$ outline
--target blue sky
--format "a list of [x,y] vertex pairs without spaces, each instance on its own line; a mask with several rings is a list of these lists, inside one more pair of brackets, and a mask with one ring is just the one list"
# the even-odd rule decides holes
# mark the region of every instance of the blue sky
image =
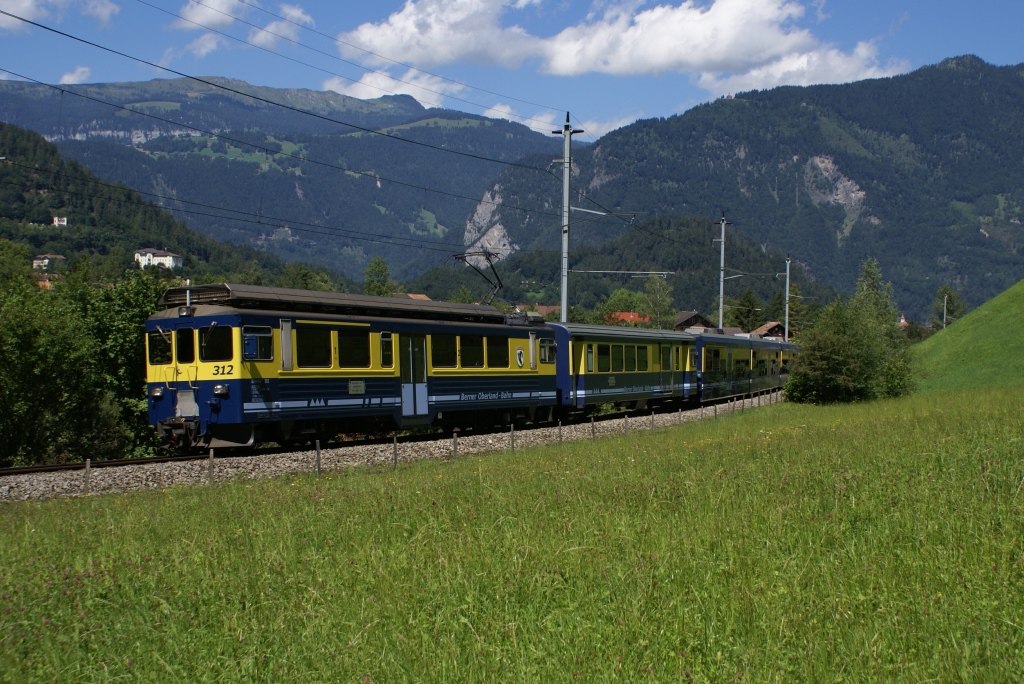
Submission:
[[[0,0],[1,10],[187,74],[229,76],[260,85],[334,90],[366,99],[396,92],[410,93],[426,106],[438,106],[518,120],[539,130],[554,131],[568,110],[591,139],[636,119],[677,114],[697,104],[733,92],[786,84],[837,83],[901,73],[968,52],[996,65],[1024,63],[1024,1],[976,0],[972,3],[918,0],[613,0],[339,0]],[[143,80],[171,76],[161,71],[0,15],[0,67],[41,81],[67,84]]]

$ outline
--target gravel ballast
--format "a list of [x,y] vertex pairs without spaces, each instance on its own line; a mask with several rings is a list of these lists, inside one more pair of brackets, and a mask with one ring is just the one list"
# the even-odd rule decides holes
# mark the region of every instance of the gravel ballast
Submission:
[[[88,472],[82,469],[0,476],[0,502],[42,500],[60,497],[94,495],[202,484],[240,479],[256,479],[315,472],[315,450],[306,450],[287,453],[218,457],[207,459],[91,468]],[[622,417],[565,425],[516,430],[514,434],[515,449],[558,443],[560,438],[566,442],[620,434],[628,432],[651,430],[652,420],[649,415]],[[333,447],[321,449],[321,470],[328,471],[360,466],[390,465],[394,460],[393,444],[387,443]],[[710,417],[767,403],[769,396],[750,399],[670,413],[654,413],[654,429]],[[453,438],[445,437],[437,440],[397,443],[397,462],[408,462],[425,459],[450,459],[453,455]],[[511,432],[459,435],[457,439],[457,456],[511,450]],[[782,400],[781,392],[770,400]]]

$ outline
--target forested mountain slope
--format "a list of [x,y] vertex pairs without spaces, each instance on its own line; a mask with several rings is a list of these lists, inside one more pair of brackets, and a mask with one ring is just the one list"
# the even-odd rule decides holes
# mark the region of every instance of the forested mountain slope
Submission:
[[[77,257],[102,257],[109,265],[109,277],[116,278],[132,263],[135,250],[146,247],[169,250],[185,257],[185,267],[182,273],[194,278],[223,277],[248,271],[272,275],[282,272],[283,264],[275,255],[252,248],[226,244],[196,233],[162,209],[150,203],[130,188],[105,183],[74,161],[63,161],[56,147],[37,134],[18,127],[0,123],[0,157],[7,157],[0,165],[0,238],[28,245],[32,253],[58,253],[73,261]],[[66,218],[66,225],[53,226],[53,217]]]
[[[586,208],[718,217],[723,210],[738,232],[759,243],[779,248],[804,264],[811,277],[848,292],[865,257],[876,256],[886,278],[893,281],[898,304],[911,315],[923,316],[938,286],[947,282],[962,290],[974,306],[1006,289],[1024,275],[1024,66],[994,67],[968,55],[897,77],[831,86],[787,87],[724,98],[666,119],[642,120],[604,136],[595,145],[574,150],[574,189],[586,195],[573,203]],[[481,205],[477,224],[467,230],[467,241],[495,232],[520,249],[555,249],[559,238],[558,219]],[[559,205],[559,188],[514,168],[503,173],[492,187],[492,195],[511,206]],[[620,222],[588,226],[575,230],[573,242],[606,239],[626,230]]]
[[[460,251],[465,222],[492,179],[505,167],[486,158],[510,162],[543,150],[546,168],[559,143],[518,124],[445,110],[425,109],[409,96],[392,96],[364,101],[328,92],[263,88],[227,79],[207,78],[211,82],[316,115],[309,116],[185,79],[62,87],[65,92],[40,85],[0,82],[0,118],[38,131],[59,142],[63,152],[91,168],[99,176],[168,198],[160,201],[198,232],[271,251],[286,259],[315,261],[358,278],[372,256],[385,256],[395,276],[403,278],[418,274]],[[215,209],[202,212],[182,213],[196,202]]]

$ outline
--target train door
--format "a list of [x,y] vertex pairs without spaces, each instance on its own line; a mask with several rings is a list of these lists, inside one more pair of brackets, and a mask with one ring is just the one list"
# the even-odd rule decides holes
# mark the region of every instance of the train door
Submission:
[[196,330],[189,325],[182,324],[175,326],[174,374],[175,386],[175,417],[193,418],[197,417],[199,413],[196,395],[198,376],[198,368],[196,352]]
[[426,415],[428,411],[428,403],[426,361],[426,339],[424,335],[401,335],[399,338],[402,392],[402,415],[405,417]]
[[571,349],[572,378],[571,383],[571,406],[582,408],[584,403],[584,396],[581,391],[583,388],[580,382],[581,375],[583,375],[584,363],[588,363],[587,372],[593,372],[593,345],[587,344],[579,340],[574,340],[570,341]]
[[660,350],[660,392],[667,393],[671,392],[673,385],[672,348],[671,344],[659,344]]

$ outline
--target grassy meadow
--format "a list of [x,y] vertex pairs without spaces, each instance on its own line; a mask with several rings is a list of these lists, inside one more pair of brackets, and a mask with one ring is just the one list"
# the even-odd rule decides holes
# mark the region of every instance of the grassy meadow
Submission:
[[0,507],[0,679],[7,681],[653,681],[1007,681],[1024,679],[1024,390],[996,388],[830,408],[782,404],[706,422],[548,448],[405,465],[396,470],[353,469],[318,479],[312,476]]
[[921,374],[920,387],[923,391],[937,391],[958,392],[980,387],[1003,386],[1019,386],[1024,384],[1024,343],[1021,339],[1024,316],[1024,280],[966,314],[963,318],[916,346],[916,355]]

